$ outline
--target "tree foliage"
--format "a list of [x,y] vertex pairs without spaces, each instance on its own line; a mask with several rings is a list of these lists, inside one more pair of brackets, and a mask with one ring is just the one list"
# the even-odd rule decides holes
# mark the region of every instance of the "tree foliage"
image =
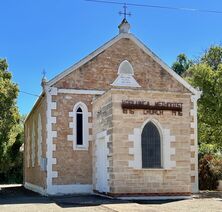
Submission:
[[201,57],[199,61],[191,66],[188,71],[187,79],[194,87],[198,88],[203,92],[198,104],[199,140],[200,144],[204,143],[205,144],[215,144],[218,148],[222,148],[222,115],[221,117],[222,111],[222,46],[211,46]]
[[[18,86],[12,82],[12,77],[11,73],[7,70],[8,66],[5,59],[0,59],[0,182],[6,182],[10,181],[11,177],[12,177],[14,172],[16,178],[18,172],[17,168],[22,170],[21,163],[22,159],[21,158],[21,153],[18,151],[23,141],[23,126],[20,122],[20,118],[16,102],[18,94]],[[19,162],[20,166],[17,166]]]
[[222,63],[222,47],[220,46],[212,46],[207,50],[206,50],[205,54],[201,57],[200,61],[201,63],[205,63],[206,64],[212,68],[212,70],[217,71],[219,67]]
[[176,62],[173,64],[172,69],[176,72],[184,77],[193,87],[197,88],[202,91],[202,95],[198,102],[198,123],[199,153],[199,181],[200,189],[216,189],[219,179],[222,179],[222,160],[221,156],[222,150],[222,46],[212,46],[204,52],[196,62],[190,62],[184,54],[180,54],[177,58]]
[[186,72],[185,71],[189,69],[189,68],[192,64],[192,61],[188,59],[186,55],[182,53],[178,55],[176,61],[173,63],[172,68],[178,75],[184,75],[182,74]]

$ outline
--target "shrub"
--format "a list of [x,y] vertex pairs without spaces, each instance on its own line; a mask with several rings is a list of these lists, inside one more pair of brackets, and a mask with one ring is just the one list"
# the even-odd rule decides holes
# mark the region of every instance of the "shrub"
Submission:
[[215,144],[201,143],[199,147],[199,153],[200,157],[201,157],[207,154],[210,155],[214,155],[218,153],[218,148]]
[[12,145],[8,147],[6,156],[5,157],[3,161],[5,162],[1,164],[0,165],[1,169],[0,170],[0,184],[13,183],[22,183],[23,179],[23,154],[24,153],[20,152],[20,148],[23,142],[23,133],[18,133],[18,134],[16,137],[15,141]]
[[220,156],[209,154],[205,154],[204,156],[200,158],[199,163],[199,182],[200,190],[214,190],[217,188],[218,184],[218,180],[222,179],[222,159]]

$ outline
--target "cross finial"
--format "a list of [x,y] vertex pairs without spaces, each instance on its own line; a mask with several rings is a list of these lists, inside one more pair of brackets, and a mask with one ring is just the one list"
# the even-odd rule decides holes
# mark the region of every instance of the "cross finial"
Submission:
[[124,16],[124,18],[125,20],[127,16],[131,16],[131,13],[129,12],[127,12],[127,5],[128,4],[124,3],[123,8],[123,12],[121,11],[120,10],[119,14]]
[[45,79],[46,77],[46,73],[45,69],[43,69],[42,74],[42,79]]
[[45,88],[45,86],[47,82],[46,76],[46,72],[45,69],[43,69],[42,74],[42,79],[41,84],[43,88],[44,90]]

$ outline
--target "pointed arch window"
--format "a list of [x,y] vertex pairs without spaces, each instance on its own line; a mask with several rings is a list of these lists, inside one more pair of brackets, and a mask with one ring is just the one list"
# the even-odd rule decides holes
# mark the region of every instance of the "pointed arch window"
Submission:
[[83,145],[83,112],[81,108],[82,107],[78,107],[77,111],[76,112],[76,139],[77,145]]
[[73,132],[74,136],[73,137],[73,148],[81,150],[82,149],[87,149],[88,147],[88,135],[89,131],[88,126],[88,109],[86,105],[82,102],[78,102],[74,107],[73,112],[74,112],[73,121],[73,127],[74,125]]
[[142,168],[161,168],[162,166],[161,162],[162,158],[162,154],[161,139],[160,133],[158,129],[154,123],[150,122],[148,122],[143,129],[141,137],[142,155]]

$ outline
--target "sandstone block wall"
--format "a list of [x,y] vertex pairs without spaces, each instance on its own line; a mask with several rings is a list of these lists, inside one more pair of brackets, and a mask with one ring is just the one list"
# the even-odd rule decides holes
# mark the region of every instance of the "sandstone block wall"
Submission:
[[105,94],[94,101],[93,102],[93,189],[96,190],[96,184],[99,183],[96,174],[98,172],[98,168],[96,163],[98,159],[97,150],[99,147],[97,144],[98,135],[103,132],[106,137],[107,137],[107,141],[104,140],[106,143],[106,146],[108,150],[108,154],[106,155],[107,159],[107,182],[109,189],[111,185],[110,178],[110,174],[112,174],[111,170],[109,168],[113,166],[112,149],[112,131],[113,127],[112,118],[112,109],[113,103],[112,105],[111,93],[107,93]]
[[[192,116],[189,114],[192,107],[190,94],[160,92],[124,90],[112,90],[107,93],[111,93],[112,106],[112,137],[111,144],[109,145],[111,161],[109,168],[109,177],[110,193],[115,194],[131,194],[135,193],[154,194],[167,194],[172,193],[189,194],[191,191],[191,153],[191,141],[192,143],[190,123],[192,122]],[[171,136],[175,137],[175,141],[171,143],[171,147],[175,148],[175,152],[171,156],[171,160],[175,162],[175,167],[167,169],[135,169],[129,165],[129,161],[134,160],[134,156],[130,151],[134,144],[129,139],[129,135],[132,134],[135,128],[140,128],[148,118],[157,120],[163,129],[170,129]],[[122,100],[140,100],[152,102],[162,101],[169,102],[179,102],[183,103],[183,116],[174,116],[171,111],[164,111],[164,115],[152,115],[148,114],[144,115],[142,110],[135,110],[134,114],[124,114],[121,107]],[[103,103],[103,97],[101,97],[95,105],[96,108]],[[100,127],[104,124],[100,123]]]
[[[24,154],[24,182],[30,183],[39,186],[43,188],[46,188],[46,171],[45,171],[41,169],[39,164],[38,163],[38,120],[39,114],[41,115],[42,127],[42,157],[46,159],[46,147],[47,149],[46,142],[46,121],[47,123],[46,116],[46,109],[47,105],[45,97],[42,97],[36,106],[36,107],[30,115],[26,121],[25,126],[25,133]],[[34,135],[35,149],[35,158],[34,167],[32,167],[32,143],[33,123],[34,125],[34,131],[35,137]],[[29,158],[29,163],[28,161]]]
[[[35,126],[35,145],[37,148],[37,126],[38,113],[42,113],[43,147],[42,155],[46,158],[46,151],[47,145],[52,153],[52,159],[50,153],[50,172],[49,179],[52,174],[52,185],[89,184],[96,184],[95,173],[95,151],[96,147],[92,142],[92,138],[95,142],[96,134],[102,131],[106,131],[109,138],[107,144],[108,152],[108,183],[111,193],[160,192],[171,192],[176,191],[190,192],[190,182],[197,182],[197,160],[195,137],[195,112],[193,104],[190,99],[190,92],[157,63],[131,40],[127,38],[123,38],[105,50],[88,62],[68,75],[64,77],[49,88],[48,91],[55,89],[57,91],[49,97],[49,103],[54,105],[50,108],[48,120],[46,120],[47,105],[45,97],[41,99],[26,122],[25,127],[25,157],[32,152],[27,149],[27,142],[31,142],[33,122]],[[133,148],[134,143],[129,139],[129,135],[133,134],[135,128],[139,128],[149,117],[154,117],[163,127],[171,130],[172,136],[175,136],[175,141],[171,143],[171,148],[176,151],[171,157],[172,161],[176,163],[176,168],[169,170],[137,170],[128,164],[136,158],[131,154],[129,149]],[[129,114],[123,114],[120,106],[122,99],[131,99],[136,100],[159,101],[182,101],[184,104],[184,114],[182,117],[172,116],[171,112],[164,112],[163,116],[151,115],[145,115],[140,111],[135,111],[135,115]],[[82,102],[87,105],[89,115],[88,119],[89,127],[89,145],[88,149],[82,150],[76,150],[73,148],[74,130],[72,126],[73,119],[70,115],[73,111],[73,107],[78,102]],[[128,60],[133,66],[136,81],[140,84],[141,88],[129,91],[117,91],[113,90],[107,91],[113,87],[111,85],[117,77],[117,71],[120,64],[123,60]],[[25,163],[25,181],[46,188],[46,172],[42,172],[38,166],[32,167],[30,154],[30,168]],[[74,94],[72,89],[79,90],[101,90],[109,92],[100,97],[92,104],[95,95],[87,94]],[[47,121],[50,126],[50,132],[46,132]],[[46,145],[46,138],[50,138],[48,144]],[[63,88],[63,93],[58,91]],[[51,178],[48,183],[51,185]]]
[[148,55],[131,40],[126,38],[123,38],[105,50],[100,54],[79,68],[63,78],[57,82],[54,86],[58,88],[88,89],[104,90],[108,90],[112,87],[111,85],[117,77],[117,71],[119,66],[122,61],[127,60],[130,62],[133,67],[136,81],[140,84],[140,86],[144,89],[163,91],[183,92],[187,92],[187,89],[176,80],[166,71]]
[[[52,110],[52,117],[56,117],[56,123],[52,123],[52,130],[57,132],[57,137],[53,138],[53,142],[56,146],[56,150],[53,151],[53,156],[56,160],[55,164],[52,165],[52,170],[58,173],[58,177],[53,177],[52,182],[53,185],[79,184],[92,184],[92,144],[91,140],[92,134],[92,104],[91,104],[93,96],[91,95],[65,94],[60,93],[52,96],[52,101],[57,103],[57,108]],[[89,127],[89,146],[87,150],[74,150],[73,146],[73,142],[75,138],[74,128],[69,124],[73,122],[73,118],[69,114],[73,112],[74,105],[79,102],[82,102],[86,104],[88,108],[89,115],[88,119]]]

